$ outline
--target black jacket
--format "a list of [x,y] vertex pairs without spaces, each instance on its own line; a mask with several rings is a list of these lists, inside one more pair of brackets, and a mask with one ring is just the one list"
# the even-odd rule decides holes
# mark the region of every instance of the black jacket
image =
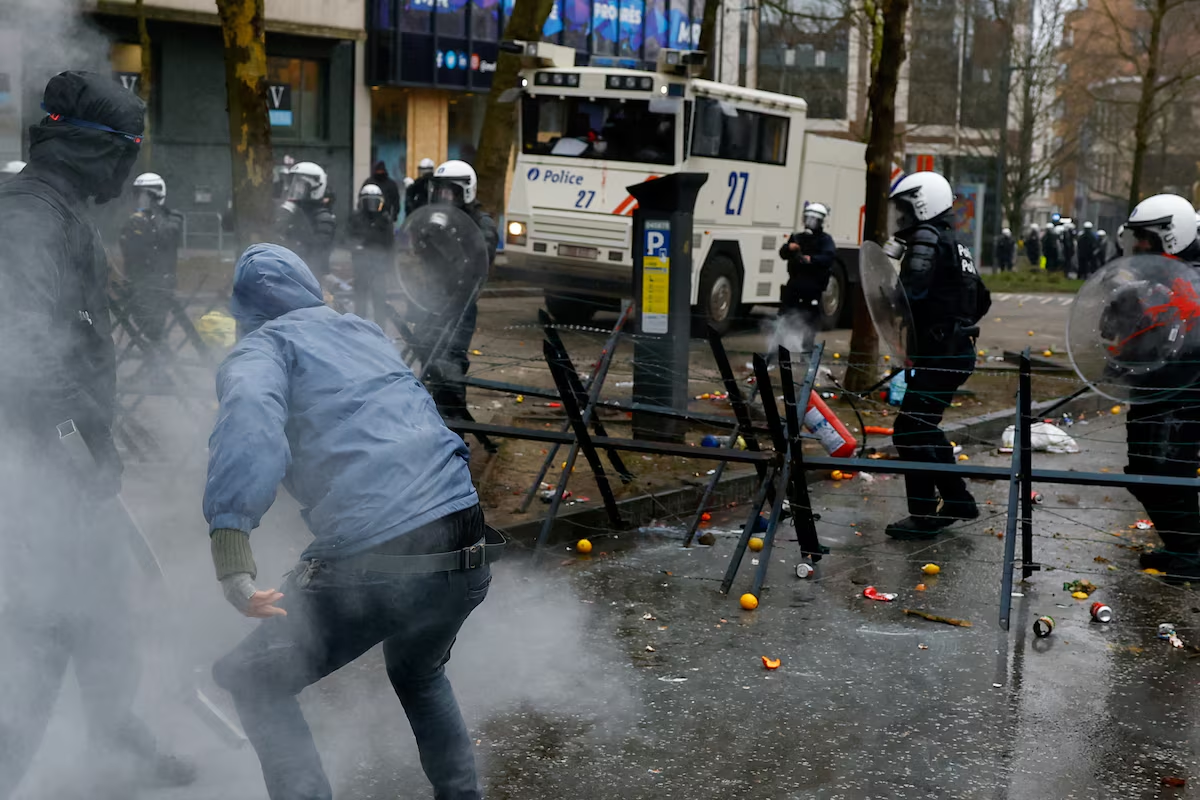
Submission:
[[491,215],[485,211],[479,203],[475,202],[463,206],[463,211],[476,223],[483,235],[487,246],[490,268],[495,259],[499,241],[497,225]]
[[[837,256],[837,246],[831,236],[823,231],[816,233],[806,230],[792,234],[779,251],[781,258],[787,261],[789,279],[783,290],[781,301],[786,308],[818,301],[826,288]],[[801,248],[795,252],[790,251],[789,246],[792,242],[798,244]]]
[[1038,269],[1042,253],[1040,235],[1031,231],[1029,236],[1025,240],[1025,252],[1033,267]]
[[408,215],[430,202],[431,176],[423,176],[418,178],[406,189],[405,198],[405,214]]
[[1078,255],[1081,268],[1100,264],[1101,259],[1100,246],[1099,237],[1091,230],[1085,230],[1080,236],[1078,242]]
[[398,217],[401,209],[399,185],[383,169],[382,174],[376,172],[363,183],[377,185],[384,194],[384,210],[394,222]]
[[1013,264],[1015,257],[1015,240],[1010,236],[1000,235],[995,241],[995,256],[997,263],[1006,264]]
[[383,211],[372,213],[358,210],[353,213],[349,222],[349,234],[355,245],[361,247],[379,250],[388,250],[392,248],[394,241],[393,219],[388,213],[385,206]]
[[917,354],[934,355],[942,344],[950,345],[950,335],[956,327],[973,326],[990,308],[990,294],[982,282],[969,249],[957,242],[953,230],[953,220],[948,213],[896,235],[907,246],[901,265],[900,279],[907,296],[912,315]]
[[318,277],[328,273],[336,228],[336,217],[326,204],[321,201],[306,200],[298,202],[286,202],[280,206],[277,227],[279,242],[300,256]]
[[18,177],[0,187],[0,269],[5,289],[0,294],[0,338],[4,343],[4,357],[0,359],[0,412],[5,430],[17,435],[36,452],[57,452],[57,424],[74,419],[100,466],[93,489],[108,496],[117,492],[122,467],[111,436],[115,398],[115,352],[107,291],[109,265],[95,226],[83,216],[85,208],[74,185],[59,172],[44,166],[39,158]]
[[182,242],[183,217],[179,213],[166,208],[159,207],[137,211],[127,220],[120,233],[120,245],[123,257],[125,277],[133,283],[148,280],[173,286],[177,268],[178,250]]

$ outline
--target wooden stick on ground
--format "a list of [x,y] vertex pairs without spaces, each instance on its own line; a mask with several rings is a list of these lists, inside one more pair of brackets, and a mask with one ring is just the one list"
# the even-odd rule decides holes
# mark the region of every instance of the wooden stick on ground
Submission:
[[972,623],[967,620],[945,617],[918,610],[908,609],[902,609],[905,615],[917,616],[930,621],[961,627],[972,627]]

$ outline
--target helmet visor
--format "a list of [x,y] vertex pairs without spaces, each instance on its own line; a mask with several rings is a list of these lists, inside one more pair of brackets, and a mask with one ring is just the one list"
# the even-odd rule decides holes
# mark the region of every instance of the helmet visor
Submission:
[[360,206],[364,212],[375,213],[382,211],[384,203],[384,199],[380,196],[376,195],[365,195],[360,200]]
[[308,199],[316,185],[315,179],[310,176],[298,174],[292,174],[290,183],[288,184],[286,192],[286,199],[293,202]]
[[440,179],[434,181],[431,194],[432,202],[440,204],[450,204],[458,206],[464,205],[464,185],[452,179]]

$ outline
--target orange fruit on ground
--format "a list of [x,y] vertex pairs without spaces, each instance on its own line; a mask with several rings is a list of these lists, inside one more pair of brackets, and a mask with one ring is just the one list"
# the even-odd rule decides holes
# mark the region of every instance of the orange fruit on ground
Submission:
[[758,606],[759,602],[756,596],[749,593],[741,595],[740,602],[741,608],[745,610],[755,610]]
[[753,537],[748,540],[748,546],[751,551],[758,552],[762,550],[764,546],[764,542],[762,538],[758,537]]
[[591,541],[585,538],[579,540],[576,545],[576,548],[579,553],[586,554],[590,553],[593,547]]

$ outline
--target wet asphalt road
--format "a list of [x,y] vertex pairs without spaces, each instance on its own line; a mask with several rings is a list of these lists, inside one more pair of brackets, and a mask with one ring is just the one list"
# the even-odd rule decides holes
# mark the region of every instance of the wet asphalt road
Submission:
[[[985,516],[930,543],[896,543],[883,536],[883,525],[904,513],[901,479],[817,483],[812,494],[823,542],[834,548],[811,580],[794,577],[797,548],[788,531],[777,545],[760,609],[745,613],[736,602],[752,578],[748,560],[728,598],[716,591],[734,544],[740,511],[716,515],[717,545],[682,550],[676,519],[632,533],[588,531],[596,550],[587,559],[563,547],[536,565],[521,551],[495,567],[491,595],[463,630],[448,668],[471,728],[488,797],[521,800],[637,798],[1127,798],[1200,797],[1200,747],[1194,723],[1200,660],[1155,638],[1158,622],[1176,622],[1185,642],[1200,644],[1200,597],[1139,573],[1129,543],[1145,536],[1128,528],[1142,513],[1127,493],[1103,489],[1039,486],[1047,501],[1035,509],[1036,558],[1048,568],[1017,589],[1011,632],[997,625],[1006,486],[973,483]],[[168,745],[200,764],[200,782],[186,790],[141,793],[144,798],[260,800],[266,797],[252,752],[223,747],[177,700],[180,673],[204,682],[207,666],[252,628],[221,600],[195,520],[204,464],[200,456],[171,465],[130,469],[125,495],[150,534],[172,579],[174,610],[151,603],[147,637],[155,644],[140,705]],[[375,651],[301,695],[339,799],[430,797],[406,722]],[[67,685],[41,755],[19,800],[98,797],[93,776],[80,768],[83,744],[75,689]],[[1035,457],[1046,467],[1119,470],[1123,464],[1124,416],[1103,416],[1071,428],[1085,452]],[[294,504],[283,495],[254,540],[262,576],[281,575],[308,541]],[[903,607],[969,620],[972,628],[952,627],[902,615]],[[1062,582],[1090,578],[1100,589],[1088,602],[1071,599]],[[1117,617],[1107,626],[1088,621],[1091,600],[1110,603]],[[1053,637],[1036,641],[1030,626],[1043,613],[1058,620]],[[860,595],[867,584],[901,595],[892,603],[871,602]],[[1004,464],[1008,458],[971,451],[974,464]],[[782,659],[779,670],[765,671],[762,655]],[[929,561],[943,568],[933,579],[919,571]],[[1165,788],[1163,777],[1188,779],[1184,788]],[[208,431],[198,425],[192,449]]]

